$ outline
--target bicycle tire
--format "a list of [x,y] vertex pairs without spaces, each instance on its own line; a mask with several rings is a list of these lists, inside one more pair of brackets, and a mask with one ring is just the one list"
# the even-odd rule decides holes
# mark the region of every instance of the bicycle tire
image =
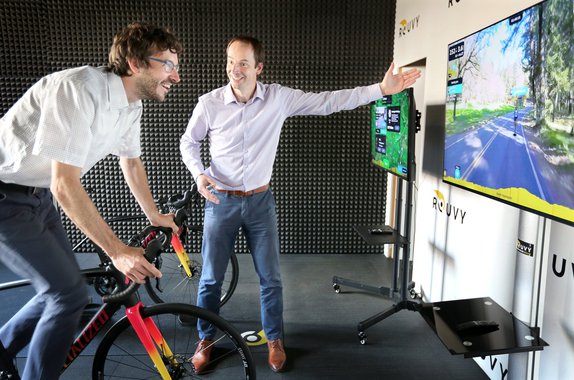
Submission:
[[[252,357],[247,345],[238,332],[233,328],[231,324],[213,313],[195,306],[186,304],[174,304],[164,303],[141,308],[141,314],[143,318],[152,317],[172,351],[178,362],[177,366],[170,365],[168,359],[164,358],[173,379],[188,379],[199,378],[194,372],[191,362],[199,338],[195,325],[181,325],[178,321],[178,316],[185,315],[191,318],[200,318],[208,321],[217,328],[214,347],[211,356],[211,362],[205,372],[201,373],[200,379],[224,378],[229,379],[256,379],[256,372]],[[97,349],[93,362],[92,375],[92,380],[117,379],[159,379],[160,375],[154,367],[153,363],[137,337],[127,317],[123,317],[110,328],[103,338]]]
[[[201,254],[193,253],[188,255],[192,264],[192,277],[188,276],[183,269],[178,258],[175,254],[165,253],[161,257],[162,263],[160,269],[162,273],[160,284],[161,291],[156,288],[154,279],[146,279],[145,288],[151,299],[156,303],[183,303],[197,305],[197,292],[203,263],[202,262]],[[222,286],[222,291],[220,299],[220,306],[223,306],[232,296],[237,286],[239,273],[239,267],[238,260],[235,254],[231,254],[230,263],[226,272]]]

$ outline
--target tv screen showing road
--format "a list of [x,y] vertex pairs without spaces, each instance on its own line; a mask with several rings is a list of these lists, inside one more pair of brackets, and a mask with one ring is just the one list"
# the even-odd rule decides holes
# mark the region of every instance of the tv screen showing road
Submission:
[[574,226],[574,71],[571,66],[574,59],[574,41],[572,13],[573,0],[548,0],[526,9],[449,45],[448,50],[444,167],[444,181]]

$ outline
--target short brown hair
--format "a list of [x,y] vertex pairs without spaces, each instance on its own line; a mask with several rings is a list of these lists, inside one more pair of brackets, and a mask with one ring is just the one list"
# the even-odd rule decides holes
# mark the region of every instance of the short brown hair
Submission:
[[265,52],[263,46],[259,40],[253,37],[245,35],[239,35],[234,37],[229,41],[227,45],[227,49],[229,49],[230,45],[235,42],[239,41],[240,42],[246,43],[251,45],[254,51],[254,55],[256,64],[264,63],[265,57]]
[[169,29],[156,26],[150,23],[140,22],[135,22],[130,24],[115,35],[110,49],[107,70],[121,76],[127,76],[131,75],[129,69],[128,59],[134,58],[146,68],[149,64],[146,59],[157,52],[169,49],[173,53],[180,54],[183,50],[180,42],[174,34]]

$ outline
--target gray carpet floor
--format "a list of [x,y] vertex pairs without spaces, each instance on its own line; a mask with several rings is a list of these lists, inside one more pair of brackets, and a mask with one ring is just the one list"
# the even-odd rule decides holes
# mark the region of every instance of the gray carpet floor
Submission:
[[[341,293],[335,293],[332,286],[333,275],[360,281],[373,286],[390,286],[392,270],[391,261],[380,255],[283,255],[281,261],[284,286],[284,323],[286,351],[288,356],[287,372],[274,374],[266,364],[267,346],[252,347],[252,353],[257,363],[257,379],[295,379],[299,380],[336,379],[449,379],[480,380],[488,378],[473,360],[451,355],[419,313],[403,310],[367,329],[367,345],[361,345],[357,336],[357,323],[389,307],[392,303],[382,297],[357,289],[341,286]],[[239,255],[240,269],[239,284],[232,298],[222,309],[221,315],[241,331],[260,331],[258,287],[258,279],[249,255]],[[26,287],[2,292],[2,307],[0,311],[0,323],[6,322],[32,295],[32,288]],[[88,349],[63,375],[62,379],[89,379],[93,351]],[[0,265],[0,283],[16,278]],[[93,255],[81,254],[80,264],[85,267],[94,259]],[[22,351],[18,359],[19,366],[24,365],[26,352]]]

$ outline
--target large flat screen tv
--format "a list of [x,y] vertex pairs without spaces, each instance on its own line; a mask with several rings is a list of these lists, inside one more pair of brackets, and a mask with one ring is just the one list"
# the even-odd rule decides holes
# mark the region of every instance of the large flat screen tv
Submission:
[[371,160],[374,165],[383,169],[408,181],[414,180],[414,141],[416,130],[416,110],[412,88],[408,88],[396,94],[387,96],[375,101],[371,108]]
[[448,45],[448,54],[444,164],[443,181],[574,226],[574,63],[573,0],[546,0]]

